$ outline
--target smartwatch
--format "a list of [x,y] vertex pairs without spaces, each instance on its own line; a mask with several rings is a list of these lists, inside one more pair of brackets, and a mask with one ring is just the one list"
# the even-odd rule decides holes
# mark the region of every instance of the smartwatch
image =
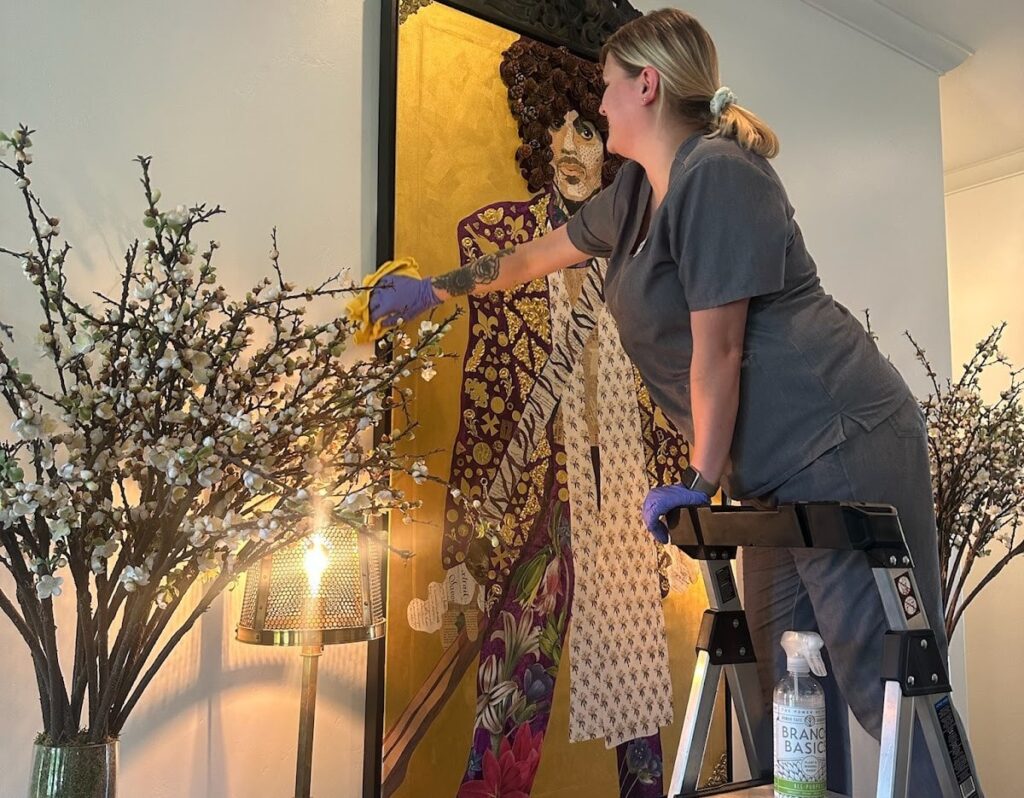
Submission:
[[719,486],[704,478],[699,471],[691,466],[687,466],[682,475],[681,481],[683,485],[690,490],[702,492],[710,498],[714,496],[719,490]]

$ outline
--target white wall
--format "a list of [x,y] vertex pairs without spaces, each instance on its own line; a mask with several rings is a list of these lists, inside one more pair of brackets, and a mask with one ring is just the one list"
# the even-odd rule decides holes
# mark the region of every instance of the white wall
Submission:
[[[120,252],[140,229],[142,206],[135,154],[152,154],[154,179],[168,203],[219,202],[230,212],[208,229],[221,243],[221,276],[234,291],[265,274],[271,227],[277,224],[283,267],[302,286],[342,268],[369,269],[374,258],[379,0],[341,0],[294,3],[233,0],[83,4],[45,0],[37,3],[4,3],[0,19],[0,126],[9,131],[22,121],[35,127],[36,188],[76,249],[74,282],[79,289],[111,287]],[[122,795],[162,798],[292,795],[301,671],[298,650],[250,648],[232,640],[241,591],[218,602],[156,680],[125,729],[122,747]],[[361,793],[365,644],[327,648],[321,670],[313,793],[351,798]],[[0,621],[0,797],[13,798],[26,793],[32,739],[41,726],[29,658],[6,620]],[[15,261],[0,263],[0,319],[23,325],[35,318],[34,301]],[[19,249],[29,236],[13,183],[0,178],[0,243]]]
[[[336,0],[332,3],[142,2],[79,7],[50,1],[5,8],[0,37],[0,125],[9,130],[21,119],[37,127],[38,188],[77,246],[82,285],[110,285],[110,263],[124,246],[140,212],[132,155],[149,152],[165,199],[221,201],[231,213],[216,225],[230,286],[263,269],[269,227],[277,223],[285,264],[301,281],[344,264],[368,267],[373,256],[377,0]],[[784,150],[777,162],[828,290],[855,311],[870,307],[875,331],[916,390],[925,386],[900,332],[911,328],[944,370],[949,358],[937,82],[934,74],[795,0],[695,0],[685,5],[706,23],[720,46],[724,81],[779,131]],[[198,798],[289,794],[296,722],[297,655],[240,648],[229,640],[237,609],[220,604],[159,681],[124,733],[124,794]],[[329,650],[321,699],[315,793],[357,796],[361,759],[363,651],[354,647]],[[0,704],[6,708],[0,762],[0,794],[16,796],[24,790],[31,738],[38,727],[27,659],[9,628],[0,624]],[[17,270],[4,272],[0,317],[22,322],[25,294]],[[0,242],[21,242],[25,236],[10,188],[0,188]],[[666,2],[637,2],[644,11]]]
[[[1003,351],[1017,367],[1024,365],[1024,307],[1020,304],[1024,282],[1024,174],[1020,174],[951,193],[946,198],[949,260],[950,304],[953,357],[957,372],[973,353],[974,345],[1002,320],[1009,323],[1002,342]],[[1020,781],[1015,759],[1019,754],[1019,728],[1024,709],[1019,677],[1024,656],[1024,627],[1012,616],[1024,603],[1024,562],[1016,560],[988,585],[966,612],[967,684],[971,710],[970,733],[976,759],[988,798],[1009,798],[1020,794]],[[1005,375],[992,374],[997,379],[984,383],[990,400],[1005,382]],[[976,564],[972,587],[986,571],[989,565],[984,559]]]
[[774,163],[786,186],[826,289],[856,314],[868,307],[880,343],[917,393],[925,392],[926,383],[902,334],[908,328],[927,347],[940,371],[948,366],[949,352],[938,83],[936,74],[796,0],[763,3],[752,0],[642,0],[634,5],[645,11],[673,4],[695,14],[711,32],[719,51],[722,81],[736,92],[740,103],[762,116],[779,134],[783,150]]

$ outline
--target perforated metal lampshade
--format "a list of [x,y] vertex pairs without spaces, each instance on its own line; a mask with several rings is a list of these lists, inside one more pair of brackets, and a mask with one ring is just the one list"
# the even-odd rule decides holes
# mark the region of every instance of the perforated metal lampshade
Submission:
[[[383,636],[386,627],[382,589],[382,541],[372,532],[359,532],[347,526],[332,526],[261,560],[247,572],[243,604],[236,636],[239,641],[252,644],[286,646],[316,646],[372,640]],[[310,575],[310,556],[320,580]]]

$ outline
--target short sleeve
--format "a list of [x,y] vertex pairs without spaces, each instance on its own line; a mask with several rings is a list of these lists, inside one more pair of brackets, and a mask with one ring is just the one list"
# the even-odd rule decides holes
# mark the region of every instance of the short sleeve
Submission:
[[567,222],[566,228],[569,239],[577,249],[589,255],[597,257],[610,257],[616,240],[618,227],[616,220],[618,203],[617,198],[625,169],[625,164],[618,172],[612,183],[590,198]]
[[679,206],[673,211],[670,246],[690,311],[716,307],[740,300],[777,292],[783,288],[790,222],[787,200],[780,184],[752,163],[737,157],[714,157],[696,164],[686,176],[679,195],[673,199]]

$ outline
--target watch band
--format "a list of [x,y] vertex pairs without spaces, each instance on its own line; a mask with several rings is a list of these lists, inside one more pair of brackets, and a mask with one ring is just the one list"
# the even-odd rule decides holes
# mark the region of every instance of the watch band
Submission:
[[689,489],[705,493],[707,496],[712,497],[718,492],[719,486],[704,478],[702,474],[696,469],[691,466],[687,466],[682,475],[682,484]]

